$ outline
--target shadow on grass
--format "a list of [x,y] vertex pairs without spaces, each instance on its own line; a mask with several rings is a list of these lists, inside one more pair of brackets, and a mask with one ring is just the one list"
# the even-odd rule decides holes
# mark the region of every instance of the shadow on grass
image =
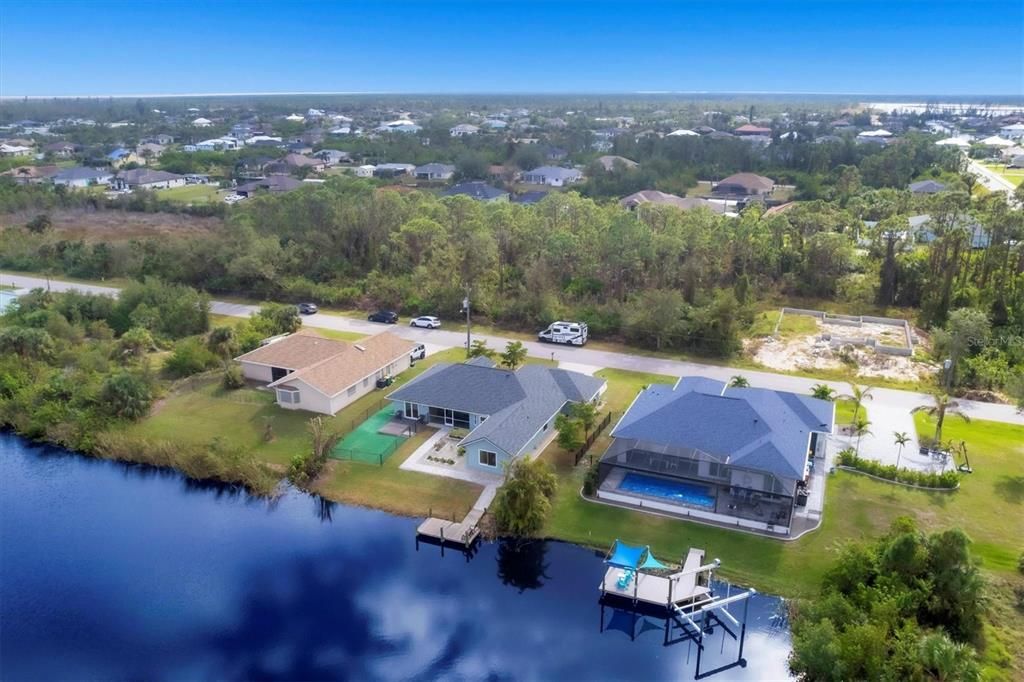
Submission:
[[1024,503],[1024,476],[1009,476],[1003,475],[995,482],[994,487],[996,494],[1007,503],[1019,505]]

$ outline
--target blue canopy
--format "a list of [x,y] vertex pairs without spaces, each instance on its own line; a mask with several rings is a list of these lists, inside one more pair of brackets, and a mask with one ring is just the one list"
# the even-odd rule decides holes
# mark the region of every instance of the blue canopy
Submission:
[[663,564],[654,557],[648,546],[647,553],[643,561],[640,565],[640,568],[647,569],[667,569],[668,567]]
[[647,547],[634,546],[625,544],[616,539],[612,552],[612,556],[608,558],[607,563],[617,566],[634,569],[638,567],[645,552],[647,552]]

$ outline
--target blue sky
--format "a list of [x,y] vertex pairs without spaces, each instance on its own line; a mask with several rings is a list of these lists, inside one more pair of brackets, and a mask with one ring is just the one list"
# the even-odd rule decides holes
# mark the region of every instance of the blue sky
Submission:
[[343,91],[398,92],[609,92],[662,91],[863,93],[868,94],[1024,94],[1024,3],[1019,0],[852,0],[790,0],[669,2],[607,1],[515,2],[494,1],[376,2],[234,1],[95,2],[91,0],[0,0],[0,95],[53,95]]

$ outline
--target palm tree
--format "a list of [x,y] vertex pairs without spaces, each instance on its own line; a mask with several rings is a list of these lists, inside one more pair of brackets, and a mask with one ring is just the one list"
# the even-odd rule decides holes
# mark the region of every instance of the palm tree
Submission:
[[905,445],[911,441],[911,439],[906,432],[894,432],[895,444],[899,447],[897,463],[897,469],[899,469],[902,452]]
[[940,682],[956,680],[974,680],[978,679],[979,672],[973,649],[968,644],[953,642],[945,633],[935,632],[922,638],[919,643],[919,650],[920,658],[930,678]]
[[749,387],[749,382],[744,376],[740,375],[736,375],[731,378],[729,383],[729,387],[738,388],[742,388]]
[[851,389],[849,394],[838,396],[840,398],[852,401],[854,405],[853,423],[856,424],[858,420],[860,410],[866,400],[873,400],[870,387],[850,383]]
[[816,384],[812,389],[811,395],[815,398],[828,401],[832,401],[836,398],[835,390],[825,384]]
[[918,406],[912,409],[911,413],[924,412],[935,418],[936,426],[934,438],[934,442],[937,447],[941,444],[942,431],[944,422],[947,415],[955,415],[960,417],[966,422],[970,423],[970,419],[962,410],[960,404],[945,393],[935,393],[932,397],[934,402],[930,405],[924,405]]
[[852,425],[853,432],[857,436],[856,449],[856,454],[859,459],[859,451],[862,437],[872,433],[869,429],[871,422],[863,418],[858,418]]

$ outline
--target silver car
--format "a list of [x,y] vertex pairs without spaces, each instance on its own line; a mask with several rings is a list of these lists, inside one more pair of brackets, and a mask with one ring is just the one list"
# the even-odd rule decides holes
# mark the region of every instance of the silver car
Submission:
[[441,322],[439,318],[432,316],[422,316],[411,319],[410,326],[423,328],[436,329],[441,326]]

